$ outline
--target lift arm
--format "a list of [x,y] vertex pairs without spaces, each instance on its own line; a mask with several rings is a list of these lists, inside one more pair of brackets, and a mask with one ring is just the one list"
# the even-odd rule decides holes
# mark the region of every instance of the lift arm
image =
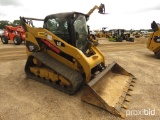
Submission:
[[101,14],[105,14],[105,5],[101,3],[100,6],[95,5],[87,14],[89,16],[92,14],[95,9],[96,9],[100,10],[98,12]]

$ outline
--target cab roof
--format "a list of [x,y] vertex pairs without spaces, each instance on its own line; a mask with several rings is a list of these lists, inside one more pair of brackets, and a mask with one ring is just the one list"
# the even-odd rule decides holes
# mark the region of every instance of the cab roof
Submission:
[[44,20],[45,22],[49,19],[54,18],[59,18],[64,19],[62,18],[68,19],[72,19],[75,13],[76,14],[81,14],[85,16],[87,19],[88,15],[86,14],[85,14],[78,12],[66,12],[62,13],[53,14],[46,16]]

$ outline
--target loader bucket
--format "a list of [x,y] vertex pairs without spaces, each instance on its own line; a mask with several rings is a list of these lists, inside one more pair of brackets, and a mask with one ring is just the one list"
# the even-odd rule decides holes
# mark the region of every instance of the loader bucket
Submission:
[[129,101],[126,96],[129,95],[130,95],[128,91],[133,90],[129,87],[132,86],[136,79],[133,75],[129,73],[120,66],[115,62],[114,62],[107,67],[92,80],[87,84],[86,84],[84,92],[81,99],[82,99],[82,101],[86,102],[104,109],[108,111],[113,114],[114,114],[123,118],[125,118],[125,113],[123,113],[122,108],[127,108],[124,104],[125,101]]

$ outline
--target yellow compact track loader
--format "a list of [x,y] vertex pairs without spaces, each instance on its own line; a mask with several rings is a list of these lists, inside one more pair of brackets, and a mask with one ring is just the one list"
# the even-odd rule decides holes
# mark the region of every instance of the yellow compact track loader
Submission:
[[[20,17],[21,22],[26,32],[26,47],[27,59],[26,63],[25,68],[26,75],[30,78],[48,85],[65,93],[70,94],[75,94],[84,84],[84,92],[82,96],[82,101],[89,103],[102,108],[116,115],[123,117],[125,116],[122,112],[122,108],[126,108],[123,101],[127,101],[126,96],[129,95],[127,91],[132,90],[130,87],[135,80],[134,76],[125,70],[116,63],[114,62],[107,66],[105,66],[105,59],[103,55],[98,48],[94,45],[90,39],[89,31],[86,23],[89,17],[90,13],[94,10],[98,8],[100,13],[104,14],[104,6],[102,3],[99,7],[95,7],[87,14],[77,12],[73,12],[61,13],[49,15],[42,19]],[[43,28],[36,28],[33,24],[32,20],[39,20],[44,21]]]
[[147,46],[147,48],[155,53],[155,57],[158,59],[160,59],[160,25],[159,27],[155,21],[154,20],[151,24],[151,27],[153,31],[150,35],[148,39]]

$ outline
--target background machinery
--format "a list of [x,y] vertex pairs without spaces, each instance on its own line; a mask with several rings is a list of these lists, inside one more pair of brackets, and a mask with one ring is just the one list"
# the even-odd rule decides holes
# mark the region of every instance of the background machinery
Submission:
[[123,29],[117,29],[113,30],[111,30],[110,29],[111,37],[109,37],[109,41],[122,42],[124,40],[132,42],[134,42],[134,38],[130,37],[130,33],[125,33],[125,30]]
[[108,38],[112,37],[111,36],[111,34],[107,31],[104,30],[108,27],[102,27],[102,30],[96,33],[96,36],[99,38],[103,37]]
[[144,35],[139,32],[141,31],[137,31],[133,33],[133,35],[135,38],[139,38],[143,36]]
[[[97,9],[100,11],[97,11],[101,14],[107,14],[103,12],[105,12],[105,6],[106,5],[102,4],[99,6],[96,5],[91,9],[90,10],[86,15],[89,16]],[[96,47],[98,44],[99,44],[97,39],[95,38],[97,37],[95,33],[94,32],[94,35],[92,31],[91,33],[88,25],[88,31],[89,29],[88,33],[90,38],[89,38]],[[89,18],[88,17],[88,19],[89,19]]]
[[89,34],[90,38],[89,38],[96,47],[99,43],[98,44],[98,40],[96,36],[96,32],[92,30],[91,31],[88,25]]
[[1,37],[2,43],[4,44],[8,44],[8,40],[9,40],[13,41],[15,45],[18,45],[22,43],[22,41],[26,40],[25,39],[25,32],[22,26],[12,27],[14,26],[6,26],[4,30],[4,33]]
[[155,53],[155,57],[159,59],[160,59],[160,25],[159,27],[155,21],[154,20],[151,24],[151,27],[153,31],[154,32],[150,33],[150,35],[148,39],[147,46],[147,48]]
[[[53,87],[65,93],[70,94],[75,94],[84,84],[84,91],[82,97],[82,101],[89,103],[102,108],[118,116],[124,117],[125,115],[121,110],[126,107],[123,102],[127,101],[126,96],[129,95],[128,91],[131,90],[132,83],[135,81],[135,77],[129,73],[120,66],[115,62],[114,62],[107,66],[105,64],[105,59],[103,55],[93,43],[90,37],[89,30],[86,23],[89,18],[90,13],[92,13],[95,8],[98,8],[100,13],[104,14],[104,6],[102,3],[99,7],[95,7],[87,14],[77,12],[73,12],[61,13],[49,15],[42,19],[20,17],[21,22],[26,32],[26,38],[25,36],[26,43],[27,63],[26,61],[25,69],[26,75],[30,78],[48,85]],[[39,28],[33,27],[32,20],[39,20],[44,21],[43,28]]]

